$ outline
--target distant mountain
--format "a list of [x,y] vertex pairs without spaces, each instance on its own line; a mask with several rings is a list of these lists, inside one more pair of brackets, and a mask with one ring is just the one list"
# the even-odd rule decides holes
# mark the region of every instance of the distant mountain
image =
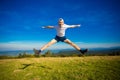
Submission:
[[98,50],[120,50],[120,47],[112,47],[108,48],[90,48],[90,50],[95,50],[93,51]]
[[[112,47],[108,48],[89,48],[89,50],[87,54],[108,54],[109,53],[110,54],[116,52],[120,52],[120,47]],[[21,53],[34,54],[33,50],[16,50],[14,51],[0,51],[0,55],[4,55],[15,56],[19,55]],[[52,53],[57,54],[80,54],[80,52],[74,49],[56,49],[54,50],[50,50]],[[41,53],[43,54],[48,50],[46,50]]]
[[16,56],[20,54],[21,53],[26,53],[33,54],[33,50],[15,50],[13,51],[0,51],[0,56],[3,55],[12,56]]
[[[112,47],[110,48],[90,48],[88,52],[86,53],[89,54],[110,54],[116,52],[120,52],[120,47]],[[72,54],[77,53],[75,54],[80,54],[80,52],[76,50],[69,49],[65,49],[60,51],[56,54]]]

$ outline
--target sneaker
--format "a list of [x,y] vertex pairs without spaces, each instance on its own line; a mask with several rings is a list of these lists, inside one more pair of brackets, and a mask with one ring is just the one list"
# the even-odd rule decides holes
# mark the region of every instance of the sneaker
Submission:
[[88,49],[84,49],[86,50],[80,50],[80,52],[84,55],[87,51],[88,53]]
[[35,54],[35,55],[39,55],[41,51],[42,50],[38,50],[34,49],[33,50]]

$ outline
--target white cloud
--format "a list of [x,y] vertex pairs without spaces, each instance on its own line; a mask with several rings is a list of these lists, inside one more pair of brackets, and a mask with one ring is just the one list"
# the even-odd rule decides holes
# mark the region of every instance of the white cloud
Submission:
[[81,43],[77,42],[75,43],[84,48],[105,48],[116,47],[120,46],[120,43],[83,43],[79,42]]
[[[34,48],[39,49],[45,44],[47,43],[43,41],[10,41],[12,42],[0,43],[0,51],[9,50],[32,50]],[[115,47],[120,46],[120,43],[89,43],[79,42],[75,42],[75,44],[76,44],[81,48],[104,48]],[[67,44],[59,42],[59,43],[53,45],[46,49],[70,49],[74,48],[72,47]]]
[[23,41],[25,42],[21,41],[12,41],[10,42],[4,43],[0,43],[0,50],[30,50],[34,48],[39,48],[44,44],[46,43],[42,41],[41,42],[35,41]]

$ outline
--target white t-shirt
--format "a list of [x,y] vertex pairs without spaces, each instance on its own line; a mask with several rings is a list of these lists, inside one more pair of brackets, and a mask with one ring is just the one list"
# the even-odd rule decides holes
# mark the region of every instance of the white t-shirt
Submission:
[[71,26],[69,25],[64,24],[62,27],[59,27],[59,25],[54,27],[55,28],[57,32],[57,36],[61,37],[65,36],[65,32],[67,28],[71,28]]

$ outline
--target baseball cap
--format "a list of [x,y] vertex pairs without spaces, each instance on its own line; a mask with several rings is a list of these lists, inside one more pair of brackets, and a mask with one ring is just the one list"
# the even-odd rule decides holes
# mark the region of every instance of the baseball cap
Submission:
[[63,18],[59,18],[59,21],[63,21],[64,22]]

